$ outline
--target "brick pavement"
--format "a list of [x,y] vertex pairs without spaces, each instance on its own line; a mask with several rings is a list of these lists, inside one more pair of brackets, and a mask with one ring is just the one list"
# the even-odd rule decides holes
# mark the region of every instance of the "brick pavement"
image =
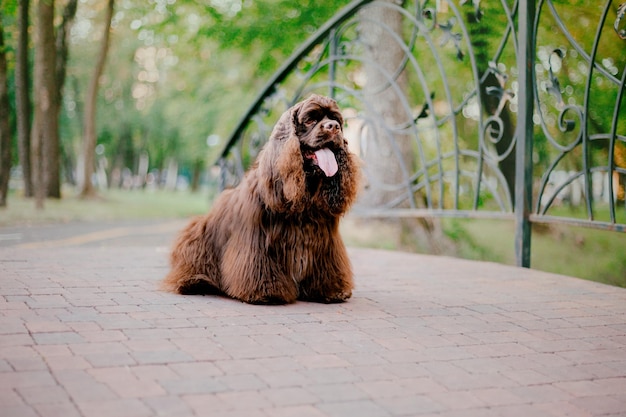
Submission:
[[165,247],[66,247],[0,248],[0,413],[3,417],[104,416],[129,417],[152,416],[262,416],[266,417],[373,416],[626,416],[626,290],[570,278],[494,264],[363,249],[350,249],[358,286],[352,299],[343,305],[326,305],[299,302],[289,306],[253,306],[220,297],[179,296],[156,291],[157,282],[167,271]]

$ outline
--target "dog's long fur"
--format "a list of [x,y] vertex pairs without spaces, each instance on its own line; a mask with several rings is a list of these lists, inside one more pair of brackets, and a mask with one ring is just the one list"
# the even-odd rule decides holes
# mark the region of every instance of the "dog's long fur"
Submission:
[[[166,290],[183,294],[224,294],[248,303],[263,304],[291,303],[298,299],[323,302],[343,302],[351,296],[353,285],[351,265],[338,229],[339,220],[356,198],[359,176],[357,157],[348,150],[343,134],[343,119],[335,101],[323,96],[313,95],[285,112],[276,124],[268,141],[238,187],[221,193],[209,214],[194,219],[182,232],[175,243],[170,259],[172,268],[162,284]],[[320,167],[313,151],[326,147],[333,152],[338,166],[336,174],[328,177]]]

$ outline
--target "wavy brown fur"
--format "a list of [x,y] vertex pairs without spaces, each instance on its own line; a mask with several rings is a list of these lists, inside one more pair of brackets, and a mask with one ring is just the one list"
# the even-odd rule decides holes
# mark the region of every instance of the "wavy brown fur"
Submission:
[[[285,112],[275,126],[268,142],[238,187],[221,193],[209,214],[194,219],[182,232],[175,243],[170,259],[172,268],[162,284],[166,290],[183,294],[209,293],[226,295],[250,303],[290,304],[297,299],[324,302],[343,302],[351,296],[353,285],[351,265],[338,229],[340,218],[354,201],[357,193],[359,174],[357,158],[349,151],[342,132],[343,118],[334,100],[322,96],[314,95]],[[335,175],[327,177],[317,164],[312,151],[327,147],[333,152],[339,169]]]

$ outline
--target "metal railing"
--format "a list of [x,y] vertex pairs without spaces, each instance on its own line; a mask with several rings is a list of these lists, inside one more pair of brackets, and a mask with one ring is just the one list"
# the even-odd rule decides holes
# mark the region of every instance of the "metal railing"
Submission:
[[235,186],[268,138],[274,123],[285,109],[314,92],[334,97],[344,111],[345,133],[354,152],[363,158],[366,189],[352,212],[364,216],[391,217],[460,217],[509,219],[516,223],[515,249],[518,266],[530,266],[531,223],[560,223],[626,232],[624,189],[626,178],[626,3],[546,0],[486,2],[474,1],[412,1],[356,0],[347,6],[303,44],[268,82],[236,127],[220,156],[221,187]]

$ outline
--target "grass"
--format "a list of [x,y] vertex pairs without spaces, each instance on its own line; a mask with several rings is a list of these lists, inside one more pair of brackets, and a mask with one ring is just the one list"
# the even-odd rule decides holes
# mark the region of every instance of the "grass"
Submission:
[[[33,199],[25,199],[15,195],[9,195],[8,207],[0,209],[0,227],[79,221],[185,218],[207,212],[210,206],[211,194],[206,191],[194,194],[185,192],[111,190],[101,194],[99,198],[83,200],[69,194],[60,200],[46,200],[45,210],[35,210]],[[533,229],[531,251],[531,265],[534,269],[582,278],[626,288],[626,233],[621,233],[559,225],[535,225]],[[442,235],[447,244],[438,245],[437,253],[468,259],[488,261],[515,265],[514,240],[514,226],[512,222],[495,220],[442,219]],[[351,246],[420,252],[428,252],[413,235],[419,232],[409,230],[400,222],[388,222],[355,220],[348,216],[342,223],[342,233],[347,244]]]
[[626,238],[626,234],[622,233],[573,227],[558,227],[547,235],[537,233],[533,236],[531,261],[534,268],[550,272],[554,272],[579,277],[622,287],[626,287]]
[[[445,255],[474,260],[487,261],[515,265],[514,239],[515,235],[514,224],[508,221],[498,220],[454,219],[441,219],[443,234],[449,244],[438,244],[434,251],[415,243],[416,239],[407,238],[407,230],[398,222],[378,222],[368,225],[369,221],[349,222],[342,229],[344,238],[349,245]],[[538,270],[581,278],[621,287],[626,287],[626,234],[564,225],[534,225],[531,242],[531,267]]]
[[[626,287],[626,250],[626,234],[564,225],[533,225],[531,244],[531,267],[538,270],[576,277],[622,287]],[[453,252],[446,254],[467,259],[489,261],[512,265],[516,263],[514,247],[515,237],[514,223],[505,221],[497,220],[443,219],[444,234],[455,243]]]
[[[622,249],[626,247],[626,234],[623,233],[562,225],[534,225],[531,240],[531,267],[538,270],[572,276],[626,288],[626,252]],[[449,220],[458,224],[454,227],[460,227],[467,231],[469,239],[464,242],[465,252],[460,254],[463,258],[489,260],[509,264],[515,264],[514,243],[514,225],[508,222],[480,220]]]
[[9,195],[7,208],[0,209],[0,226],[11,226],[69,222],[74,221],[92,221],[138,219],[181,218],[207,212],[210,206],[210,200],[207,192],[192,193],[184,192],[139,190],[139,191],[109,190],[101,193],[97,198],[83,199],[69,194],[60,200],[52,199],[46,199],[44,210],[36,210],[33,199],[27,199],[14,195]]

